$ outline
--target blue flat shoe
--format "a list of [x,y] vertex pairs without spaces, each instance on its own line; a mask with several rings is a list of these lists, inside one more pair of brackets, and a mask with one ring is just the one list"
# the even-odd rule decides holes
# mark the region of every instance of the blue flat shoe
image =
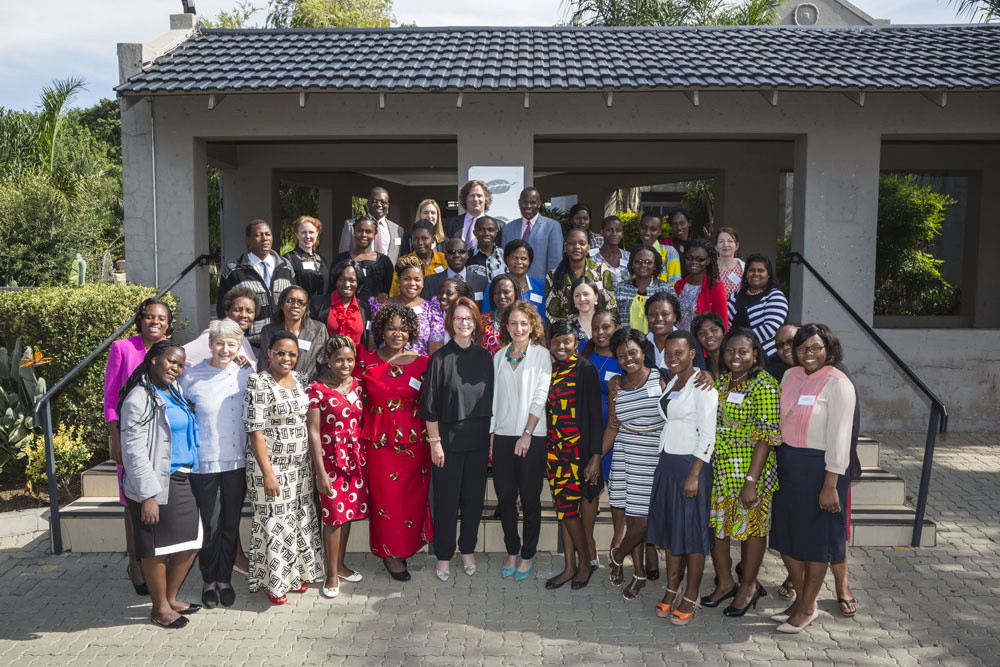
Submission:
[[524,572],[515,569],[515,581],[521,581],[528,578],[532,572],[535,559],[534,555],[531,560],[531,564],[528,571]]

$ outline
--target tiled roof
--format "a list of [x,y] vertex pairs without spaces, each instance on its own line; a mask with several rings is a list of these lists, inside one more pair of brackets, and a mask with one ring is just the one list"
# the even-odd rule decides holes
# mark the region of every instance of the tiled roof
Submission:
[[805,27],[529,28],[421,28],[298,30],[199,30],[185,42],[116,89],[122,94],[347,90],[368,91],[532,91],[777,88],[782,89],[1000,89],[1000,25],[945,26]]

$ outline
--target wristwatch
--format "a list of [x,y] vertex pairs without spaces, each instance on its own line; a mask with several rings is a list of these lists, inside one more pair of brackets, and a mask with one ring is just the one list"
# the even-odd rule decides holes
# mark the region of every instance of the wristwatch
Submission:
[[745,478],[746,480],[752,483],[756,483],[756,479],[752,476],[748,474]]
[[531,435],[531,431],[527,429],[525,429],[522,434],[523,435]]

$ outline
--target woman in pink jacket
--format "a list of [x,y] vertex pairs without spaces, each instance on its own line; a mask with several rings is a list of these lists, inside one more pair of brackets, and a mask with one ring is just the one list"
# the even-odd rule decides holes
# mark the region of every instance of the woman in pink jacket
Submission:
[[149,298],[142,302],[135,311],[134,324],[140,335],[116,341],[111,345],[106,369],[104,393],[104,414],[110,435],[110,455],[117,465],[120,501],[124,507],[124,517],[126,540],[129,557],[127,573],[138,595],[149,595],[135,552],[130,513],[121,489],[122,467],[122,453],[118,411],[119,395],[130,375],[143,360],[146,353],[153,344],[172,335],[172,314],[168,306],[159,299]]

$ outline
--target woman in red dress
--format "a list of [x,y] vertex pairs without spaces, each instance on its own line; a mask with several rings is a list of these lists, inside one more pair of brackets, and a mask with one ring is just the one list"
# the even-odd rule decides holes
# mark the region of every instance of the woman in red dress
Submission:
[[367,457],[369,484],[369,526],[371,551],[383,559],[386,568],[394,579],[405,582],[410,579],[404,559],[434,539],[428,499],[430,480],[430,453],[423,421],[418,417],[420,390],[429,358],[406,348],[407,343],[417,336],[419,323],[412,309],[388,302],[379,310],[372,324],[372,335],[376,351],[360,350],[355,374],[360,378],[367,401],[362,422],[361,438]]
[[339,581],[356,582],[362,579],[362,574],[347,567],[344,561],[352,521],[366,518],[368,514],[368,487],[365,452],[360,443],[362,411],[362,391],[360,382],[353,376],[357,349],[350,336],[336,335],[328,339],[325,350],[326,372],[308,387],[309,409],[307,415],[310,449],[316,474],[316,485],[322,509],[323,537],[326,556],[326,580],[321,591],[324,597],[333,598],[339,595]]

